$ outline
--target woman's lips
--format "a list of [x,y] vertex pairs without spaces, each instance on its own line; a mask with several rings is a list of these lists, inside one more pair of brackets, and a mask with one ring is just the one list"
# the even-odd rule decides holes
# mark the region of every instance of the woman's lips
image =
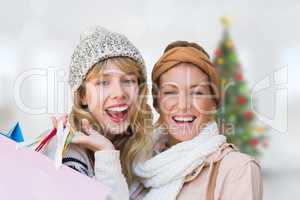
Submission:
[[172,116],[172,120],[177,124],[175,125],[183,126],[187,126],[192,125],[192,124],[196,118],[196,116],[192,115],[174,115],[176,116]]
[[121,123],[125,121],[127,119],[128,115],[129,106],[125,104],[116,104],[118,105],[113,105],[106,109],[106,112],[112,121],[116,123]]

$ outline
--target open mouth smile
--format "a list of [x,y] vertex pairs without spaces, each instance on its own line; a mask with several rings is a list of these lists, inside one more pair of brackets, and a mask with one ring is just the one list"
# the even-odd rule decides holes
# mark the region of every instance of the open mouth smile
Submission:
[[172,117],[172,119],[177,125],[182,126],[187,126],[192,125],[196,118],[196,116],[192,115],[176,115]]
[[128,116],[129,106],[125,104],[119,104],[111,106],[105,110],[108,115],[113,122],[118,123],[124,122],[127,118]]

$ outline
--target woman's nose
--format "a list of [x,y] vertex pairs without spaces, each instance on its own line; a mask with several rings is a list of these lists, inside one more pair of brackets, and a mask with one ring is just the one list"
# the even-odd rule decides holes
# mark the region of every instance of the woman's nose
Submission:
[[190,106],[190,104],[188,96],[184,94],[180,94],[182,95],[179,95],[178,99],[178,103],[177,106],[180,111],[187,112],[189,110]]
[[111,88],[110,87],[111,98],[116,99],[123,99],[125,98],[125,94],[124,90],[119,82],[115,82]]

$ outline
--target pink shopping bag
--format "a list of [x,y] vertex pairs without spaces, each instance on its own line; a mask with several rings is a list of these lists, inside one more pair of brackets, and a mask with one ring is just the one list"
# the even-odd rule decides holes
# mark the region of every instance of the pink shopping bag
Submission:
[[0,135],[0,199],[19,200],[64,200],[69,199],[80,200],[85,199],[94,200],[100,200],[105,199],[110,189],[104,185],[92,179],[73,170],[66,166],[62,166],[58,171],[54,166],[53,161],[47,157],[41,154],[26,148],[20,150],[16,150],[16,143],[13,141],[5,137]]

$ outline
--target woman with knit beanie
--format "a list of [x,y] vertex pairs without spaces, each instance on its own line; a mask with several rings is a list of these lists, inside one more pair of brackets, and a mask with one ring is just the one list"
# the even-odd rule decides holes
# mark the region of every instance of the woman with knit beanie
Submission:
[[[146,72],[145,65],[142,56],[135,46],[124,36],[118,33],[112,32],[98,26],[89,29],[82,34],[80,42],[75,49],[71,60],[69,76],[69,82],[74,99],[74,104],[71,112],[68,117],[64,117],[58,120],[69,124],[75,132],[72,142],[63,158],[62,162],[75,170],[94,178],[112,189],[108,199],[120,200],[129,198],[129,192],[127,183],[130,184],[134,178],[131,167],[134,161],[149,143],[147,137],[147,132],[151,132],[152,121],[152,117],[150,108],[145,99],[147,95]],[[53,139],[46,148],[45,154],[53,158],[55,150]],[[56,128],[57,121],[54,117],[53,123]],[[76,189],[76,183],[73,188]]]
[[134,170],[146,189],[137,186],[132,199],[158,200],[211,200],[215,199],[230,200],[262,200],[262,183],[260,166],[254,158],[239,152],[233,145],[226,143],[226,137],[221,135],[213,116],[220,104],[219,78],[216,70],[204,49],[197,44],[184,41],[178,41],[168,45],[160,59],[156,63],[152,72],[152,91],[154,107],[160,115],[153,137],[155,139],[154,156],[144,162],[137,163]]

